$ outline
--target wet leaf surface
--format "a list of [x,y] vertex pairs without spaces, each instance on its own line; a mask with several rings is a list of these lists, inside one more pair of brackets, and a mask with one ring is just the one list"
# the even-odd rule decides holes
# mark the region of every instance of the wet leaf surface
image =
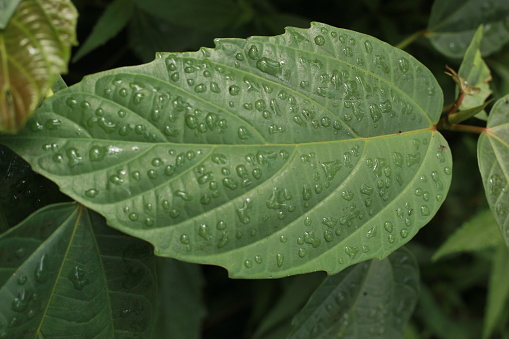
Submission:
[[0,139],[29,161],[33,168],[57,183],[63,192],[105,216],[111,226],[155,244],[156,254],[193,262],[225,266],[233,277],[263,278],[284,276],[319,270],[335,273],[354,263],[375,257],[384,258],[414,236],[435,214],[448,191],[451,171],[451,156],[446,141],[435,128],[443,103],[442,93],[432,74],[412,56],[372,37],[314,22],[310,29],[290,28],[281,36],[217,40],[217,47],[192,53],[161,53],[153,63],[96,74],[46,100],[23,134]]
[[479,166],[489,206],[494,215],[506,244],[509,244],[509,188],[508,184],[509,176],[509,143],[509,95],[498,100],[493,107],[488,118],[488,123],[486,131],[480,135],[478,146],[478,154]]
[[306,305],[293,319],[294,330],[288,338],[355,338],[390,339],[403,338],[403,332],[417,302],[419,291],[419,272],[417,262],[407,250],[399,249],[383,261],[379,261],[375,259],[358,264],[333,276],[327,277],[320,287],[313,294]]
[[43,208],[0,237],[0,338],[72,337],[77,334],[88,337],[126,337],[149,338],[155,310],[155,298],[156,284],[152,248],[147,243],[120,233],[106,226],[102,217],[77,204],[58,204]]

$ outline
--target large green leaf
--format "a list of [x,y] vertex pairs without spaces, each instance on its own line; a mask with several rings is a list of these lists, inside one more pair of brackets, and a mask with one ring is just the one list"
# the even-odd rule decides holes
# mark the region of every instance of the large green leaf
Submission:
[[488,202],[491,209],[499,225],[500,230],[507,244],[509,245],[509,185],[508,187],[509,176],[509,94],[495,102],[489,116],[487,128],[481,135],[478,144],[478,156],[479,166]]
[[426,35],[437,50],[447,56],[457,58],[462,58],[475,32],[479,25],[484,24],[484,37],[480,48],[483,55],[488,55],[498,50],[509,41],[509,1],[503,0],[435,0],[432,9],[428,24],[428,31]]
[[102,217],[77,204],[52,205],[40,210],[0,237],[0,338],[42,338],[61,337],[70,338],[76,336],[91,338],[136,337],[149,338],[155,305],[155,294],[156,282],[154,274],[152,248],[146,243],[119,233],[106,226]]
[[28,116],[33,112],[40,101],[48,92],[57,75],[67,70],[67,63],[70,53],[70,47],[75,41],[75,29],[77,14],[70,0],[23,0],[20,4],[4,30],[0,30],[0,131],[16,132],[23,127]]
[[194,262],[225,266],[233,277],[277,277],[319,270],[335,273],[352,264],[374,257],[383,258],[408,241],[431,219],[443,201],[450,185],[451,157],[446,141],[435,128],[443,103],[442,93],[430,71],[408,54],[372,37],[314,22],[310,29],[289,28],[282,36],[216,40],[216,49],[203,49],[194,53],[160,53],[154,62],[136,67],[118,69],[86,77],[81,83],[59,92],[43,104],[25,132],[17,136],[5,136],[0,140],[27,159],[35,169],[58,183],[62,191],[105,216],[113,227],[153,243],[157,254]]
[[358,264],[338,274],[327,278],[311,297],[306,305],[293,319],[294,330],[288,338],[380,338],[395,339],[403,337],[403,332],[417,302],[419,287],[419,273],[416,260],[405,250],[401,249],[391,254],[387,259],[380,261],[375,259]]

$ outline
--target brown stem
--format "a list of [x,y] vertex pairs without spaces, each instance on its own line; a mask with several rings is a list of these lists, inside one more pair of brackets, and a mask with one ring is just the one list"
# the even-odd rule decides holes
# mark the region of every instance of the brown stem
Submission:
[[461,90],[455,102],[450,110],[449,109],[448,115],[451,115],[457,112],[462,103],[463,99],[464,100],[466,93],[462,91]]
[[450,125],[448,129],[452,131],[468,132],[469,133],[482,134],[480,133],[486,132],[487,128],[478,126],[465,125],[453,124],[455,125]]

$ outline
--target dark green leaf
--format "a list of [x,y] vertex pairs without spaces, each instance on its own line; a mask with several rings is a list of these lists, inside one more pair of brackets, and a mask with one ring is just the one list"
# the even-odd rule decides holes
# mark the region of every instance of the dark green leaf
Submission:
[[468,46],[473,37],[476,30],[480,25],[484,24],[484,37],[480,49],[483,56],[488,55],[500,49],[503,45],[509,41],[509,2],[505,0],[435,0],[429,20],[427,36],[438,51],[447,56],[457,58],[463,57]]
[[88,37],[73,57],[73,62],[77,61],[87,54],[116,36],[128,23],[131,20],[135,7],[130,0],[115,0],[108,6],[101,16]]
[[148,244],[115,231],[106,226],[103,218],[77,204],[50,205],[40,210],[15,227],[0,236],[0,334],[1,338],[65,337],[70,338],[75,336],[103,338],[128,337],[149,338],[154,315],[156,282],[154,273],[152,249]]
[[18,7],[5,29],[0,31],[0,67],[1,71],[0,82],[0,130],[12,133],[21,129],[42,98],[46,96],[58,74],[66,71],[70,52],[70,47],[75,41],[75,29],[77,14],[70,0],[23,0]]
[[158,304],[157,317],[154,330],[154,338],[189,339],[196,339],[201,338],[200,327],[200,323],[206,312],[202,299],[202,290],[204,282],[200,266],[192,264],[181,262],[177,260],[164,258],[157,258],[158,286],[159,286],[158,297]]
[[293,318],[294,330],[288,338],[368,338],[372,339],[381,338],[393,339],[402,338],[403,332],[416,304],[419,290],[419,273],[417,263],[408,251],[401,249],[391,254],[387,259],[380,261],[375,259],[358,264],[326,279],[310,298],[306,306]]
[[507,245],[509,245],[509,184],[508,186],[509,175],[509,94],[495,102],[489,116],[487,128],[485,132],[481,134],[478,144],[478,154],[479,166],[488,202],[498,224]]
[[498,247],[495,254],[488,289],[488,295],[484,322],[483,335],[485,339],[489,338],[493,332],[495,327],[501,322],[503,314],[507,312],[507,303],[509,295],[509,284],[506,283],[509,281],[509,253],[506,246],[503,245]]
[[435,127],[442,108],[442,93],[432,74],[409,54],[367,35],[314,23],[310,29],[289,28],[282,36],[217,40],[217,49],[202,49],[198,53],[162,53],[150,64],[96,74],[46,100],[26,131],[18,136],[5,136],[1,140],[28,160],[36,170],[58,183],[62,191],[105,216],[111,226],[155,244],[157,255],[193,262],[225,266],[231,276],[255,278],[278,277],[319,270],[335,273],[352,264],[374,257],[383,258],[408,241],[434,216],[448,191],[451,171],[451,157],[447,143]]

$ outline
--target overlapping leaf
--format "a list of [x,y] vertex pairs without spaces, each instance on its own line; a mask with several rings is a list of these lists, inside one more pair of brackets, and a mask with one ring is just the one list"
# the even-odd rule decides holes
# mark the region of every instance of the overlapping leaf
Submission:
[[[490,71],[488,67],[481,56],[480,47],[482,40],[483,34],[482,32],[483,28],[479,27],[474,36],[472,41],[468,47],[458,73],[460,79],[467,82],[463,85],[466,87],[466,95],[460,107],[462,111],[471,109],[483,105],[492,92],[489,85],[489,81],[492,79]],[[486,113],[483,111],[475,116],[486,120]],[[457,87],[457,94],[459,89]]]
[[432,9],[428,25],[428,31],[426,35],[438,51],[447,56],[458,58],[462,58],[475,32],[479,25],[484,24],[484,39],[481,44],[481,48],[482,55],[488,55],[498,50],[509,41],[509,3],[505,0],[435,0]]
[[216,49],[203,49],[194,53],[160,53],[154,62],[136,67],[118,69],[86,77],[81,83],[59,92],[43,104],[25,132],[18,136],[5,136],[0,140],[27,159],[35,169],[58,183],[62,191],[105,216],[111,226],[154,243],[157,254],[194,262],[225,266],[234,277],[277,277],[319,270],[335,273],[351,264],[375,257],[383,258],[406,242],[431,219],[443,201],[450,184],[451,158],[447,143],[434,127],[442,108],[442,93],[431,73],[410,55],[372,37],[314,22],[310,29],[289,28],[282,36],[216,40]]
[[75,29],[77,14],[70,0],[23,0],[10,20],[6,28],[0,31],[0,131],[16,132],[23,127],[27,118],[35,109],[39,102],[47,93],[57,75],[67,70],[67,63],[70,53],[70,47],[75,41]]
[[155,294],[156,282],[154,273],[152,249],[147,243],[121,234],[106,226],[103,218],[77,204],[62,204],[49,206],[40,210],[0,237],[0,311],[0,338],[37,337],[72,337],[78,334],[87,337],[149,337],[155,306]]
[[509,160],[509,94],[495,102],[489,116],[487,128],[485,132],[481,134],[478,144],[478,156],[479,166],[482,177],[487,199],[491,209],[499,225],[500,230],[507,244],[509,245]]
[[306,305],[293,319],[294,329],[289,338],[365,338],[394,339],[403,337],[403,332],[417,302],[419,290],[419,274],[417,262],[407,251],[401,249],[391,254],[386,260],[380,261],[375,259],[358,264],[336,275],[327,278],[311,297]]

